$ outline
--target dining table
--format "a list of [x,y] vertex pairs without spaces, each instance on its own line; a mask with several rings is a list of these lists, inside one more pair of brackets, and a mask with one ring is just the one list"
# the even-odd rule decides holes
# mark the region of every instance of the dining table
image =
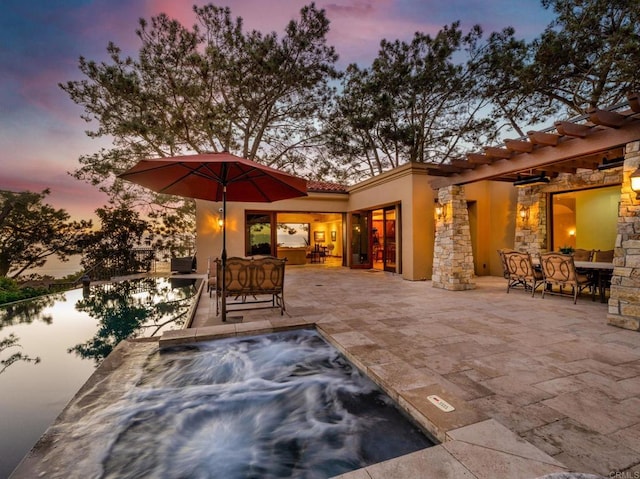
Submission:
[[612,262],[582,261],[574,261],[574,264],[577,270],[585,271],[592,274],[595,282],[597,286],[602,304],[606,302],[605,292],[608,285],[607,284],[610,279],[614,266]]

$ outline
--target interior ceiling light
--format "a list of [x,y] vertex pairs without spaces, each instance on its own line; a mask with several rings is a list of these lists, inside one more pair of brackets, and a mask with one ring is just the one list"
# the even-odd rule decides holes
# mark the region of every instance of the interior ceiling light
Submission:
[[537,185],[546,184],[550,182],[550,178],[546,176],[545,172],[540,173],[542,174],[525,177],[523,178],[518,175],[518,179],[512,184],[517,187],[523,187]]

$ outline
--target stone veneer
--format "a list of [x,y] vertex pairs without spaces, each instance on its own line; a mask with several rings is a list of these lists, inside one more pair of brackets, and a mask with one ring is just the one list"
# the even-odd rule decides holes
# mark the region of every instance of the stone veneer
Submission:
[[618,229],[615,247],[614,270],[611,282],[609,305],[608,324],[632,330],[640,331],[640,201],[631,189],[630,182],[630,176],[640,165],[640,142],[634,142],[626,145],[625,158],[622,183],[621,198],[618,217]]
[[[636,199],[636,194],[631,190],[629,177],[640,165],[640,142],[634,142],[626,145],[624,166],[603,171],[583,170],[575,174],[561,174],[547,185],[522,188],[518,191],[518,202],[516,208],[517,219],[514,243],[514,249],[525,252],[538,253],[548,251],[547,224],[547,194],[601,186],[622,184],[614,262],[615,267],[611,283],[608,315],[607,320],[609,324],[628,329],[640,331],[640,200]],[[529,218],[523,221],[518,213],[523,206],[529,209]]]
[[[514,249],[521,252],[528,252],[532,254],[538,254],[546,249],[547,241],[547,195],[541,191],[541,187],[537,186],[528,186],[530,187],[518,188],[518,194],[516,212],[516,227],[514,245]],[[522,207],[527,208],[529,214],[525,220],[520,217],[520,210]]]
[[436,218],[436,229],[433,264],[432,283],[433,287],[449,290],[467,290],[475,288],[473,258],[468,211],[463,187],[455,185],[438,190],[438,201],[443,207],[445,213],[442,218]]

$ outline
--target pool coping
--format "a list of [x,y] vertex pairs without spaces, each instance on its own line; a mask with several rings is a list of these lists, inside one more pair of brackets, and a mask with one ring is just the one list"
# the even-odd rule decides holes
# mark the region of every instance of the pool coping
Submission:
[[[429,435],[441,444],[338,476],[342,479],[407,479],[428,477],[449,478],[534,478],[550,474],[570,472],[566,466],[523,439],[500,423],[476,410],[459,397],[425,377],[412,373],[413,369],[409,365],[386,361],[375,355],[380,351],[369,347],[368,340],[356,332],[333,331],[330,324],[301,320],[287,320],[279,319],[199,327],[165,332],[158,342],[161,348],[232,337],[265,334],[296,329],[314,329],[378,385]],[[428,396],[437,396],[456,409],[446,413],[428,400]]]

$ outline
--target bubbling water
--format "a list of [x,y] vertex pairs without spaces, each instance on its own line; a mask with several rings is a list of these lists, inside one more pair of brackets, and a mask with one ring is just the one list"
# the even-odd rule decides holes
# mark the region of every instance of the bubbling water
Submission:
[[159,478],[310,478],[326,478],[434,445],[397,410],[388,397],[313,331],[303,330],[257,337],[225,339],[162,351],[148,359],[142,378],[134,389],[119,401],[106,408],[81,426],[105,447],[101,459],[104,478],[150,477]]

